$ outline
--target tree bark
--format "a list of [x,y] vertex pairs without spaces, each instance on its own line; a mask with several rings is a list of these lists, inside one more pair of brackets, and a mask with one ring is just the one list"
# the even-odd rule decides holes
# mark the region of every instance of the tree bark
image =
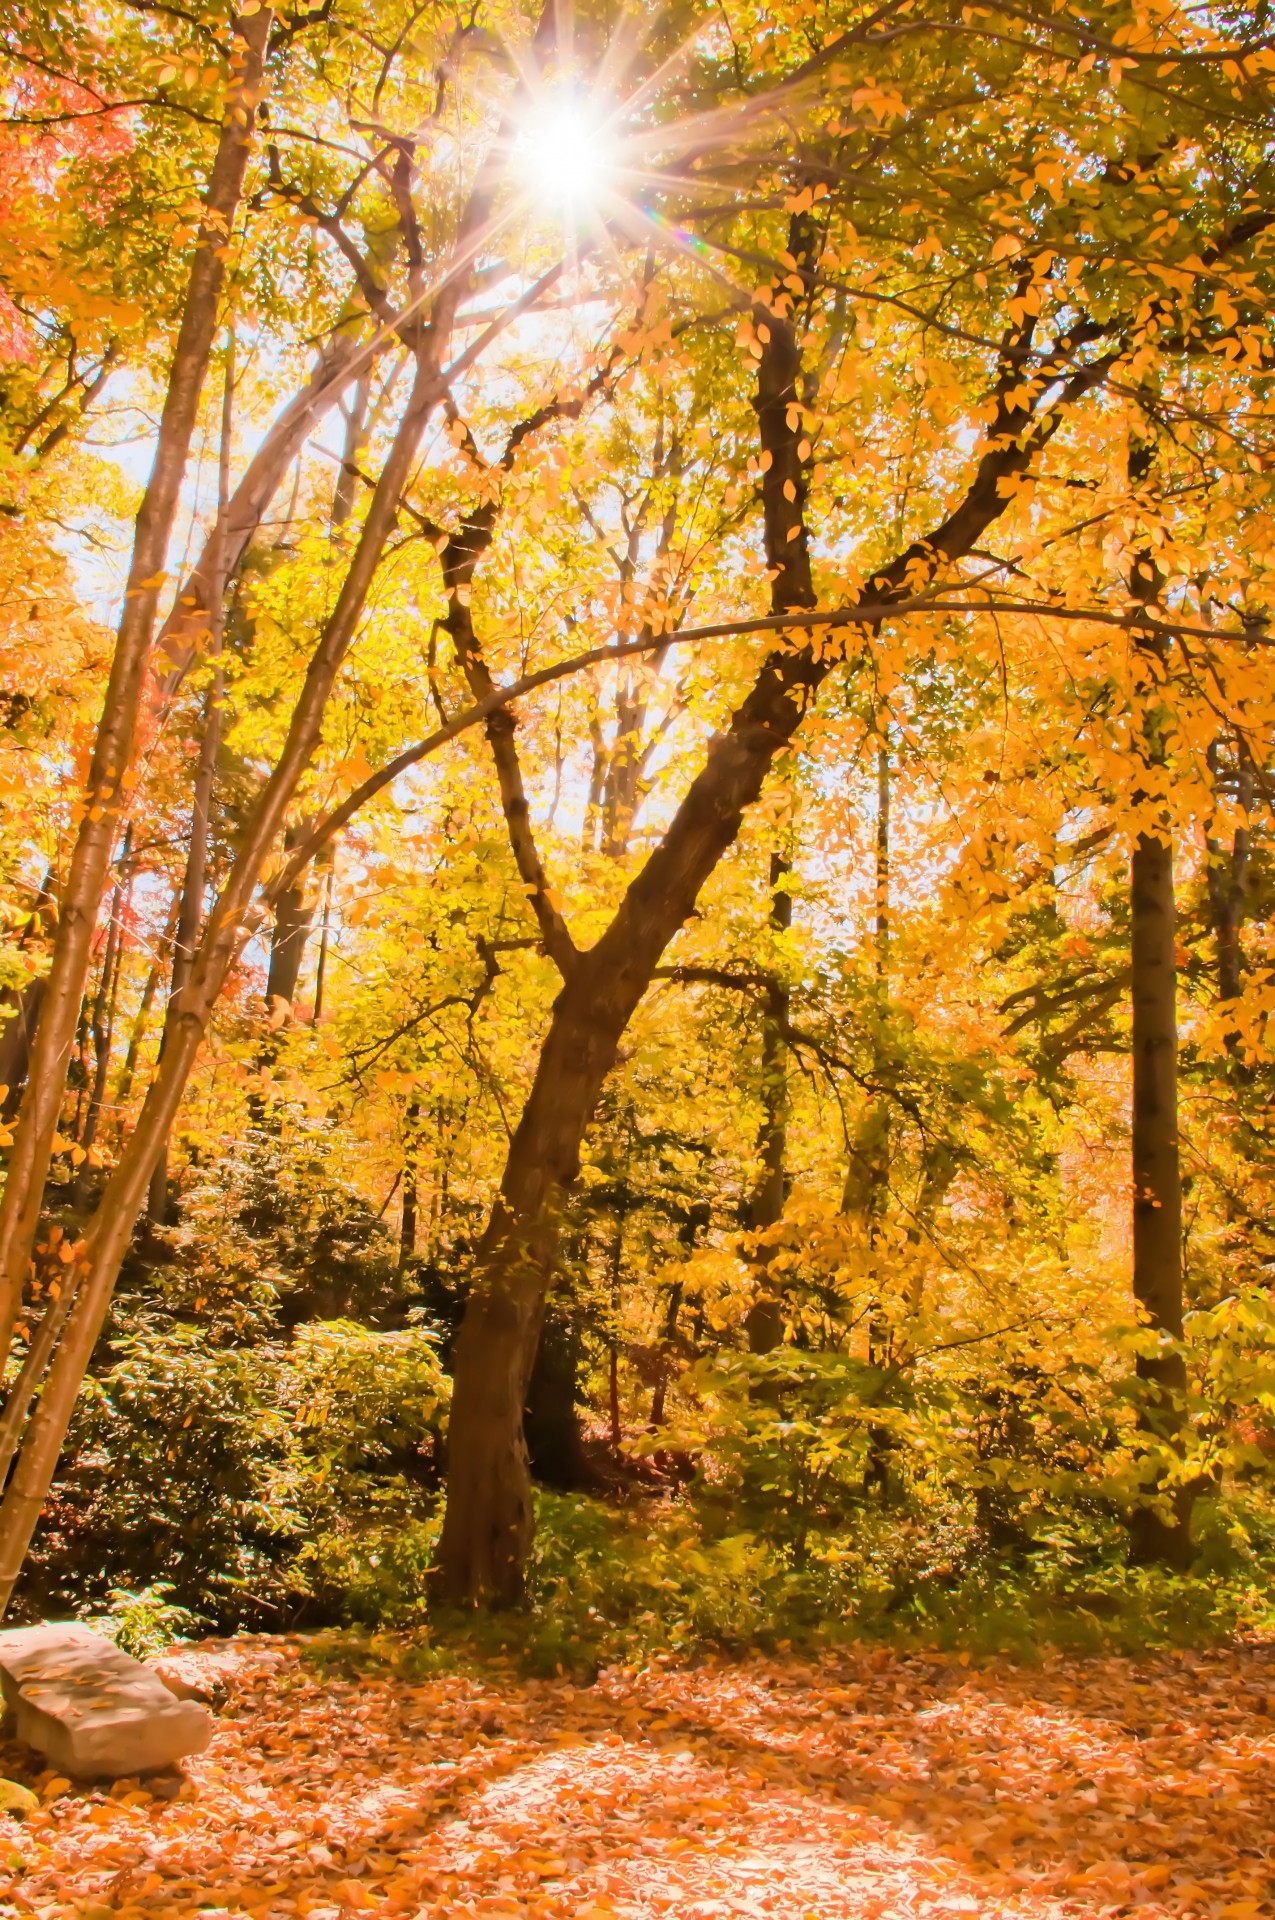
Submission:
[[[1176,939],[1172,825],[1167,805],[1159,804],[1153,827],[1139,829],[1131,854],[1130,891],[1131,921],[1132,1082],[1131,1156],[1134,1299],[1146,1328],[1162,1343],[1155,1352],[1137,1357],[1136,1372],[1144,1387],[1141,1414],[1143,1428],[1173,1448],[1186,1436],[1185,1361],[1181,1349],[1183,1324],[1182,1205],[1178,1127],[1176,997]],[[1190,1483],[1166,1489],[1159,1469],[1147,1492],[1159,1495],[1157,1505],[1139,1505],[1131,1515],[1131,1550],[1134,1561],[1185,1570],[1191,1559],[1190,1523],[1196,1488]],[[1135,805],[1144,806],[1152,795],[1167,794],[1168,742],[1171,718],[1162,689],[1170,667],[1166,638],[1144,633],[1138,642],[1149,676],[1137,720],[1147,781],[1133,793]],[[1162,592],[1166,579],[1149,541],[1136,552],[1129,583],[1134,598],[1149,608]],[[1135,502],[1154,474],[1155,439],[1134,434],[1129,445],[1128,477]]]
[[[1180,1342],[1183,1332],[1182,1223],[1177,1108],[1175,909],[1172,847],[1166,832],[1164,839],[1141,832],[1131,855],[1133,1086],[1132,1140],[1134,1296],[1148,1327],[1171,1342]],[[1150,1506],[1135,1509],[1132,1524],[1134,1558],[1184,1569],[1189,1564],[1192,1491],[1189,1484],[1172,1492],[1169,1519]],[[1181,1431],[1186,1375],[1183,1357],[1178,1347],[1137,1359],[1137,1374],[1146,1384],[1146,1419],[1152,1430],[1171,1440]]]
[[149,1023],[150,1013],[169,952],[175,937],[181,898],[179,889],[173,895],[165,928],[156,947],[152,963],[148,971],[137,1013],[135,1017],[124,1062],[115,1093],[115,1106],[121,1109],[127,1104],[136,1074],[137,1064]]
[[120,870],[112,898],[101,976],[91,1021],[94,1050],[94,1076],[87,1110],[78,1142],[86,1157],[82,1163],[73,1188],[73,1203],[79,1208],[88,1197],[91,1174],[87,1156],[95,1146],[109,1071],[115,1024],[119,977],[123,956],[123,929],[131,898],[133,876],[130,863],[131,827],[126,833],[120,861]]
[[570,1301],[552,1304],[545,1313],[524,1407],[524,1423],[531,1470],[537,1482],[565,1492],[598,1487],[599,1476],[586,1451],[579,1410],[580,1335]]
[[[677,1280],[671,1285],[662,1332],[663,1343],[666,1349],[670,1347],[676,1336],[683,1293],[683,1281]],[[657,1430],[663,1425],[669,1378],[669,1365],[666,1361],[653,1391],[650,1419],[652,1429]]]
[[[307,877],[303,874],[276,896],[265,1003],[273,1016],[280,1002],[292,1013],[306,947],[312,929],[316,904],[313,898],[307,900]],[[346,430],[342,458],[334,489],[330,518],[331,531],[338,534],[352,516],[359,478],[358,464],[368,440],[371,385],[370,366],[364,366],[356,382],[353,399],[345,417]],[[300,825],[287,830],[284,847],[290,850],[307,837],[307,827]],[[315,1019],[317,1023],[322,997],[322,979],[316,985]],[[326,894],[323,956],[326,960]]]
[[[222,728],[223,678],[220,659],[225,623],[225,593],[230,577],[224,550],[213,556],[215,576],[222,584],[222,595],[207,610],[208,649],[215,666],[204,706],[203,727],[193,786],[187,856],[175,930],[169,998],[170,1006],[182,992],[190,973],[201,926],[207,882],[212,800]],[[229,540],[226,522],[229,492],[234,393],[234,328],[228,333],[219,446],[218,524],[223,542]],[[148,1205],[149,1220],[154,1228],[166,1224],[169,1218],[168,1143],[166,1139],[151,1178]]]
[[611,1321],[608,1342],[608,1415],[610,1444],[613,1453],[618,1454],[623,1439],[620,1407],[618,1322],[620,1308],[626,1210],[623,1203],[618,1203],[609,1260],[609,1302]]
[[[865,1220],[870,1246],[878,1240],[890,1183],[890,1105],[885,1093],[888,1058],[885,1025],[888,1015],[890,932],[890,748],[884,731],[878,741],[877,770],[873,968],[876,992],[873,1013],[872,1067],[875,1090],[855,1136],[842,1197],[842,1211]],[[882,1364],[890,1337],[879,1300],[872,1307],[869,1322],[869,1365]],[[884,729],[888,722],[880,715],[878,724]]]
[[[217,669],[206,700],[200,752],[193,785],[187,860],[178,902],[168,1003],[171,1008],[186,984],[194,959],[203,913],[207,876],[212,794],[222,726],[222,675]],[[170,1212],[168,1146],[166,1139],[152,1174],[148,1203],[148,1216],[153,1227],[167,1224]],[[168,1036],[161,1037],[161,1052]]]
[[[867,1353],[868,1366],[880,1369],[889,1365],[894,1337],[893,1323],[885,1304],[879,1249],[890,1186],[891,1162],[891,1107],[885,1091],[889,1062],[886,1027],[889,1011],[890,925],[891,885],[890,832],[891,771],[888,716],[884,711],[878,714],[879,737],[877,745],[874,935],[875,1004],[873,1010],[872,1066],[875,1091],[856,1135],[842,1199],[842,1212],[858,1216],[864,1223],[871,1257]],[[864,1478],[865,1489],[886,1489],[892,1435],[878,1422],[869,1426]]]
[[[1241,934],[1245,911],[1251,850],[1251,829],[1247,823],[1253,805],[1256,779],[1251,753],[1242,735],[1236,742],[1235,799],[1245,817],[1245,824],[1236,826],[1229,851],[1211,836],[1207,841],[1206,879],[1215,940],[1218,999],[1223,1005],[1240,1000],[1243,982],[1243,957]],[[1223,1033],[1224,1042],[1233,1058],[1239,1051],[1240,1033],[1232,1028]],[[1221,758],[1216,742],[1209,752],[1209,764],[1216,780],[1221,770]]]
[[406,1266],[415,1256],[418,1228],[418,1175],[420,1140],[419,1126],[420,1102],[414,1098],[407,1107],[405,1118],[405,1136],[399,1256],[399,1269]]
[[[273,1017],[282,1006],[291,1014],[295,998],[306,946],[312,929],[316,904],[313,895],[309,898],[305,875],[276,898],[265,1001]],[[307,828],[300,826],[289,830],[285,836],[285,850],[291,850],[306,834]]]
[[51,1359],[74,1300],[77,1282],[72,1269],[67,1271],[55,1296],[50,1298],[38,1326],[34,1329],[23,1364],[6,1397],[0,1420],[0,1488],[4,1485],[11,1463],[18,1449],[28,1411]]
[[124,798],[123,777],[131,765],[161,583],[217,320],[231,228],[238,208],[252,138],[272,13],[264,7],[235,21],[226,111],[210,176],[160,424],[155,460],[136,523],[132,561],[102,714],[93,750],[76,842],[60,904],[59,925],[0,1212],[0,1362],[6,1356],[22,1297],[87,974],[91,943]]
[[346,430],[341,463],[334,488],[330,517],[330,524],[334,530],[340,530],[352,515],[359,478],[359,463],[368,443],[371,384],[370,363],[362,369],[356,382],[353,400],[345,418]]
[[[19,992],[6,992],[3,998],[12,1011],[0,1037],[0,1084],[5,1090],[0,1116],[7,1123],[17,1111],[27,1075],[31,1044],[35,1033],[46,984],[44,976],[38,976]],[[19,940],[19,947],[25,950],[38,938],[51,934],[55,928],[56,901],[52,889],[53,877],[50,871],[38,894],[32,914]]]
[[323,863],[322,906],[320,925],[320,942],[317,960],[312,1025],[319,1026],[323,1015],[330,940],[331,910],[335,860],[333,845],[329,843],[326,850],[326,858]]
[[[790,1017],[790,992],[777,979],[765,995],[761,1026],[761,1100],[763,1117],[758,1141],[760,1171],[749,1205],[749,1227],[755,1234],[764,1232],[781,1221],[787,1194],[787,1120],[788,1114],[787,1033]],[[767,1354],[782,1343],[784,1330],[783,1305],[769,1276],[769,1249],[762,1248],[754,1257],[758,1276],[758,1295],[744,1320],[750,1352]],[[790,889],[791,863],[783,853],[774,850],[770,861],[771,931],[784,932],[791,926],[792,898]]]

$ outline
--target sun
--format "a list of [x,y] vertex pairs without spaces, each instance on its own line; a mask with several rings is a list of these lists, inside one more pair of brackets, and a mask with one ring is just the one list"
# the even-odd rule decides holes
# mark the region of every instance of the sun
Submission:
[[528,111],[514,148],[514,168],[520,183],[530,198],[555,212],[579,215],[597,206],[613,187],[616,175],[616,148],[603,105],[586,94],[567,87],[537,100]]

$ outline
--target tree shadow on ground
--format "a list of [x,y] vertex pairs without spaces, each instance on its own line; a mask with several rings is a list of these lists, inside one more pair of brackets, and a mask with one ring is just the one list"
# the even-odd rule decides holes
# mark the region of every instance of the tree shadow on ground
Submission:
[[[771,1660],[604,1675],[594,1687],[523,1680],[496,1666],[415,1681],[392,1674],[321,1676],[281,1648],[264,1664],[248,1642],[212,1748],[190,1766],[194,1797],[164,1805],[139,1788],[64,1793],[12,1840],[27,1859],[7,1893],[18,1910],[69,1901],[66,1920],[157,1910],[175,1920],[211,1904],[266,1920],[343,1920],[345,1914],[605,1916],[768,1914],[779,1920],[852,1920],[912,1914],[1209,1916],[1257,1920],[1275,1889],[1268,1837],[1275,1832],[1275,1720],[1266,1715],[1270,1655],[1244,1647],[1196,1661],[1062,1660],[1037,1669],[865,1651],[812,1665]],[[0,1760],[48,1786],[11,1748]]]

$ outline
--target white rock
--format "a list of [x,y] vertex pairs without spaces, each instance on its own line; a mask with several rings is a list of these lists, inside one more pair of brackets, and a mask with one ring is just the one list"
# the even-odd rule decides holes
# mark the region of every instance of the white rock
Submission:
[[177,1699],[153,1672],[101,1635],[71,1622],[0,1631],[0,1681],[6,1707],[15,1715],[17,1736],[71,1777],[116,1778],[161,1770],[206,1747],[214,1730],[212,1718],[201,1704]]

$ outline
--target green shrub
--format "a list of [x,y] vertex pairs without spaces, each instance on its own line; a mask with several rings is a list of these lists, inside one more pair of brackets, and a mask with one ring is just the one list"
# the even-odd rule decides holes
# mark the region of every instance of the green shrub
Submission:
[[418,1326],[384,1333],[347,1322],[306,1324],[292,1336],[246,1347],[213,1345],[203,1329],[171,1323],[118,1337],[110,1368],[90,1379],[77,1412],[67,1456],[36,1543],[22,1595],[26,1612],[111,1610],[113,1592],[171,1595],[171,1605],[220,1627],[270,1628],[309,1619],[412,1617],[420,1597],[426,1533],[436,1500],[440,1436],[448,1389],[429,1331]]
[[136,1593],[119,1588],[110,1590],[108,1610],[91,1618],[88,1624],[109,1637],[125,1652],[139,1660],[162,1652],[177,1641],[189,1638],[208,1623],[188,1609],[172,1603],[167,1597],[173,1589],[165,1583],[159,1583]]

